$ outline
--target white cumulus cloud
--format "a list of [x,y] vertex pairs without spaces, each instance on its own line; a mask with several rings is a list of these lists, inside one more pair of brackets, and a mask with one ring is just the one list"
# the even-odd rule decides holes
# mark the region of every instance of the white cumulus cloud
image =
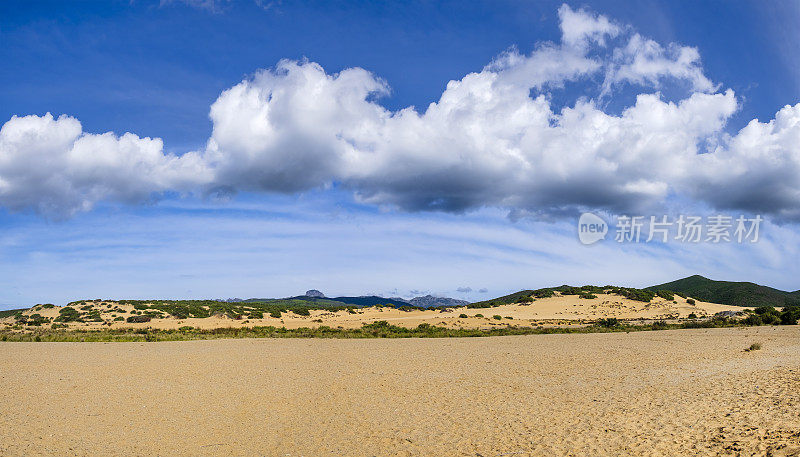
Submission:
[[80,122],[72,117],[62,116],[56,119],[49,113],[43,116],[13,117],[0,128],[0,205],[16,211],[31,209],[49,216],[59,218],[90,209],[99,200],[110,200],[129,203],[145,201],[155,192],[191,189],[211,178],[210,172],[197,153],[188,153],[179,157],[164,154],[161,139],[141,138],[129,132],[119,137],[111,133],[91,134],[83,132]]
[[[460,212],[485,207],[502,207],[517,215],[557,216],[588,208],[612,211],[643,211],[660,206],[673,195],[717,207],[768,213],[781,218],[800,220],[800,105],[784,107],[771,122],[753,121],[733,136],[726,133],[727,122],[740,106],[733,90],[721,90],[703,71],[698,49],[674,43],[660,44],[604,16],[563,5],[559,10],[562,35],[560,42],[538,43],[529,55],[510,48],[480,70],[448,83],[440,98],[421,110],[413,107],[392,111],[382,106],[379,98],[389,93],[388,82],[358,67],[330,74],[315,62],[284,60],[223,92],[210,108],[213,130],[204,150],[178,156],[165,154],[160,139],[85,133],[76,119],[31,116],[11,118],[0,131],[0,205],[11,209],[65,215],[88,209],[98,200],[143,201],[162,191],[212,190],[294,193],[331,186],[347,189],[361,202],[413,211],[422,210]],[[555,107],[552,95],[574,84],[588,86],[595,96],[577,98],[565,107]],[[605,101],[626,86],[641,92],[629,106],[615,114],[604,109]],[[669,100],[659,93],[666,88],[682,88],[684,96]]]

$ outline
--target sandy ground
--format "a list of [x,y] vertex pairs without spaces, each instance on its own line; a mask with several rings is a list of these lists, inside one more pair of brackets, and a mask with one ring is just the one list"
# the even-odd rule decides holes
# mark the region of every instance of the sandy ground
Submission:
[[[225,340],[151,343],[0,343],[0,456],[63,455],[126,455],[404,456],[647,455],[800,455],[800,327],[775,327],[710,329],[604,334],[573,334],[454,339],[326,340],[287,339]],[[743,352],[754,341],[764,345],[760,351]]]
[[[612,317],[623,320],[687,318],[692,312],[701,318],[723,311],[741,311],[746,308],[697,301],[693,306],[683,298],[676,296],[674,302],[658,297],[647,303],[632,300],[611,294],[598,294],[596,299],[581,299],[574,295],[558,296],[540,299],[528,304],[514,304],[482,309],[454,308],[444,312],[437,310],[415,311],[403,311],[391,308],[357,308],[355,315],[344,311],[333,312],[321,310],[310,311],[311,316],[299,316],[287,311],[279,318],[248,319],[236,320],[225,317],[219,317],[178,319],[171,317],[135,324],[113,320],[116,316],[128,317],[134,306],[88,302],[100,312],[106,323],[70,323],[68,327],[89,329],[150,327],[161,329],[174,329],[185,326],[209,329],[224,327],[271,326],[291,328],[325,326],[347,328],[358,328],[367,323],[383,320],[395,325],[411,328],[423,323],[454,328],[479,328],[484,329],[514,325],[518,326],[572,324]],[[58,317],[61,306],[47,309],[38,306],[24,312],[29,315],[36,313],[52,318]],[[13,325],[13,317],[0,319],[0,328]],[[111,309],[124,309],[125,313],[116,312]],[[501,320],[494,319],[495,314],[501,316]]]

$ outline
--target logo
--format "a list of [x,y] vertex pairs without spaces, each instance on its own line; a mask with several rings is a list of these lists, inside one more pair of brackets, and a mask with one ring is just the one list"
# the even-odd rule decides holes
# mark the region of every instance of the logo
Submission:
[[581,243],[585,245],[591,245],[605,238],[609,230],[606,222],[600,217],[592,213],[584,213],[579,217],[578,228],[578,236]]

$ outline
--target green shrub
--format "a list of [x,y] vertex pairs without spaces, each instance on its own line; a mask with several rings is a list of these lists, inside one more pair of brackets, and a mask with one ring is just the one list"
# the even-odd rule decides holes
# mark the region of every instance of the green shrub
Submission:
[[66,322],[81,321],[80,312],[75,309],[71,307],[67,306],[59,310],[59,316],[55,318],[55,321],[60,322]]
[[552,289],[540,289],[533,291],[532,296],[536,298],[546,298],[553,297],[554,293]]
[[687,299],[686,300],[687,304],[691,305],[695,305],[696,303],[697,302],[694,299],[690,298]]
[[699,317],[694,313],[690,313],[688,316],[689,319],[696,319]]
[[[765,325],[773,325],[782,322],[781,315],[774,307],[768,306],[763,306],[755,309],[754,311],[755,315],[748,316],[748,320],[752,316],[752,321],[757,321],[756,317],[761,319],[759,320]],[[754,325],[760,325],[758,324],[751,324]]]
[[466,314],[463,313],[459,315],[459,318],[466,318],[470,317]]
[[280,318],[282,314],[281,311],[276,310],[272,310],[271,312],[270,310],[270,317],[275,318]]
[[651,325],[654,330],[660,330],[664,329],[669,328],[669,326],[666,321],[661,320],[657,321],[656,321]]
[[581,288],[569,286],[563,286],[559,288],[559,290],[562,295],[579,295],[583,293],[583,291]]
[[584,299],[596,299],[597,297],[596,295],[589,293],[586,293],[579,295],[579,298]]
[[50,318],[45,317],[38,313],[36,313],[26,316],[19,312],[14,315],[16,324],[20,325],[35,326],[40,326],[43,324],[50,323]]
[[129,316],[126,321],[129,323],[142,323],[149,322],[151,321],[151,317],[146,315],[137,315],[133,316]]
[[646,302],[650,302],[655,296],[655,292],[649,290],[632,288],[610,287],[610,293],[617,294],[629,299],[634,300]]
[[762,349],[762,345],[759,343],[752,343],[746,350],[745,348],[745,352],[749,352],[753,351],[760,350]]
[[475,314],[475,317],[479,318],[483,318],[484,316],[483,314],[477,313],[479,314]]
[[604,318],[597,321],[597,325],[601,327],[609,328],[613,328],[619,326],[620,324],[617,318]]
[[781,313],[780,318],[781,324],[786,325],[796,325],[800,319],[800,307],[788,307]]
[[493,319],[497,320],[501,320],[502,318],[502,316],[498,315],[493,315]]
[[660,297],[670,301],[674,300],[674,293],[670,291],[664,290],[657,290],[656,295]]
[[746,325],[753,326],[758,326],[763,325],[763,320],[760,315],[755,314],[751,314],[746,317],[742,322]]

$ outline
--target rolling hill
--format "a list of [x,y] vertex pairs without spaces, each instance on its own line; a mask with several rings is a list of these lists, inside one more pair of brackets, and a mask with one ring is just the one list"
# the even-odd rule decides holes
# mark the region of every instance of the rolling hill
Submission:
[[788,292],[749,282],[733,282],[712,280],[699,275],[694,275],[689,277],[666,283],[646,288],[653,291],[667,290],[704,301],[735,306],[783,306],[800,305],[800,291]]

